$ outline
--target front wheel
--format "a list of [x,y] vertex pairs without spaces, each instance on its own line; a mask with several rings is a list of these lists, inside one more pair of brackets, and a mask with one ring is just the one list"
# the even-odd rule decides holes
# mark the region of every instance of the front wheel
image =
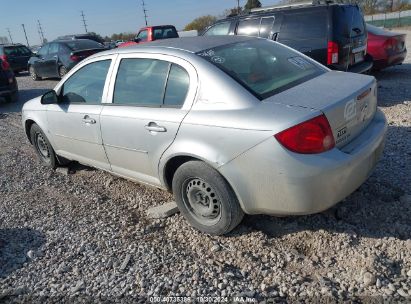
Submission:
[[205,233],[212,235],[220,235],[228,233],[240,223],[244,215],[235,194],[225,179],[214,169],[203,162],[199,161],[189,161],[178,168],[173,178],[172,187],[177,205],[180,211],[192,226]]
[[34,67],[32,66],[29,67],[29,72],[32,79],[36,81],[39,80],[40,80],[40,78],[37,74]]
[[54,169],[57,167],[57,160],[56,155],[49,141],[43,132],[37,124],[33,124],[31,127],[30,132],[31,141],[35,148],[37,154],[42,164],[47,167]]
[[64,66],[60,66],[59,69],[59,75],[61,79],[62,77],[63,79],[64,75],[66,75],[68,71],[66,67]]

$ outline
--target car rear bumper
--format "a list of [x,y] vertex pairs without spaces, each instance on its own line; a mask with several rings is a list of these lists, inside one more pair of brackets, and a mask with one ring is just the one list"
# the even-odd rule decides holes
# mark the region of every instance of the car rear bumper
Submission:
[[374,64],[373,68],[377,70],[380,70],[388,67],[391,66],[402,64],[405,59],[407,55],[407,50],[404,50],[403,52],[391,55],[386,58],[374,61]]
[[304,155],[291,152],[282,147],[274,138],[270,138],[228,163],[219,168],[222,175],[228,180],[236,194],[244,211],[249,214],[295,215],[317,213],[329,208],[337,203],[355,191],[371,174],[383,150],[387,125],[386,120],[383,113],[378,110],[375,117],[366,129],[352,142],[340,150],[336,148],[322,154]]
[[347,70],[346,68],[339,66],[331,66],[330,68],[334,70],[347,72],[363,74],[367,73],[372,69],[373,65],[373,61],[367,57],[366,58],[363,62],[353,65],[349,66]]

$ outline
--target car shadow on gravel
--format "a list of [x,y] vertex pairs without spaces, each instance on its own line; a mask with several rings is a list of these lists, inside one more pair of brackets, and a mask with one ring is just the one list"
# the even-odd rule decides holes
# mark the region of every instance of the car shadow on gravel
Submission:
[[25,263],[30,262],[32,257],[33,259],[40,254],[36,251],[46,242],[46,237],[39,231],[29,228],[8,228],[4,229],[0,228],[0,279],[5,277],[14,271],[22,267]]
[[[374,72],[373,75],[378,81],[378,95],[380,96],[379,100],[378,105],[383,107],[387,106],[391,106],[394,104],[401,104],[405,101],[411,101],[411,63],[404,63],[403,65],[391,67],[383,70]],[[384,100],[381,100],[381,96],[384,96]]]
[[24,103],[34,98],[42,95],[48,91],[50,90],[48,89],[21,89],[23,90],[19,90],[19,97],[17,102],[8,103],[3,99],[2,101],[0,98],[0,113],[16,113],[21,112]]

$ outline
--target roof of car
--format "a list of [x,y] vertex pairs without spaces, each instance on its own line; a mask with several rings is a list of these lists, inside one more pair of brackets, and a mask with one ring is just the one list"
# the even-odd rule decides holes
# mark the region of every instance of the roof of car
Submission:
[[157,48],[168,48],[177,49],[193,53],[212,48],[233,43],[241,42],[260,39],[260,38],[251,37],[245,36],[237,36],[232,35],[228,36],[204,36],[190,37],[178,38],[164,39],[151,42],[139,45],[135,45],[127,47],[111,50],[111,53],[127,53],[133,50],[137,50]]

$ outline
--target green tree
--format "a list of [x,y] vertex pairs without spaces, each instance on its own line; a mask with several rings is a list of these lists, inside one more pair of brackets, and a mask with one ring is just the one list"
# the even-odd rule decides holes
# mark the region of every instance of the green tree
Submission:
[[244,9],[249,10],[255,8],[260,8],[262,6],[260,1],[258,0],[248,0],[244,8]]
[[211,25],[217,21],[217,19],[215,16],[207,15],[206,16],[202,16],[195,19],[190,23],[185,26],[184,30],[187,31],[192,30],[196,30],[200,32],[207,28],[207,27]]

